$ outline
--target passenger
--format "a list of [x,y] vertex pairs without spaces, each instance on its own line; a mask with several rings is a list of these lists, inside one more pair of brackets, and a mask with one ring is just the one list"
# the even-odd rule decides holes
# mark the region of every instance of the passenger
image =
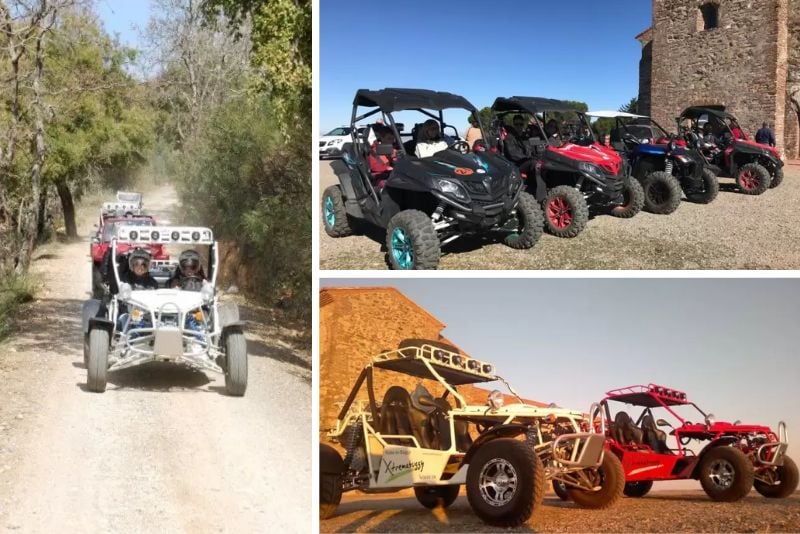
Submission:
[[703,127],[703,131],[702,142],[709,144],[716,146],[719,141],[713,132],[711,124],[708,122],[706,122]]
[[518,114],[513,117],[512,123],[516,134],[520,140],[525,140],[529,138],[529,133],[526,128],[526,125],[524,117]]
[[[396,139],[394,133],[388,128],[382,128],[377,132],[378,138],[372,143],[370,152],[368,158],[370,169],[375,185],[378,189],[382,189],[393,168],[393,164],[397,157],[397,149],[395,146]],[[390,145],[393,147],[391,155],[378,155],[377,150],[379,144]]]
[[470,126],[467,130],[465,137],[466,142],[470,148],[474,150],[475,142],[482,139],[482,133],[477,120],[474,115],[470,115],[469,120]]
[[151,259],[151,253],[145,249],[137,247],[130,252],[128,258],[128,263],[129,269],[120,275],[120,281],[129,284],[133,290],[137,290],[158,289],[158,282],[150,275],[149,270]]
[[415,154],[418,158],[430,157],[436,153],[448,148],[447,144],[442,138],[438,122],[430,118],[423,124],[419,139],[416,145]]
[[171,288],[176,288],[193,291],[199,291],[202,287],[202,283],[206,278],[202,268],[200,254],[194,250],[186,250],[181,253],[179,257],[179,263],[174,275],[170,278],[167,285]]
[[559,130],[558,125],[555,119],[551,119],[546,122],[545,128],[545,132],[548,138],[559,138]]

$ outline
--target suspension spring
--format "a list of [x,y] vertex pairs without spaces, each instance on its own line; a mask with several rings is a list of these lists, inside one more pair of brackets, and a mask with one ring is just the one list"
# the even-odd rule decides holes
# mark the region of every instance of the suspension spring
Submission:
[[354,456],[362,434],[362,422],[359,418],[357,422],[351,425],[346,429],[344,442],[343,445],[346,450],[346,455],[344,461],[345,466],[349,469],[354,457]]
[[431,217],[431,218],[433,222],[437,222],[442,216],[445,207],[443,203],[440,203],[435,210]]
[[672,174],[673,168],[673,164],[672,160],[667,159],[665,163],[665,172],[668,174]]

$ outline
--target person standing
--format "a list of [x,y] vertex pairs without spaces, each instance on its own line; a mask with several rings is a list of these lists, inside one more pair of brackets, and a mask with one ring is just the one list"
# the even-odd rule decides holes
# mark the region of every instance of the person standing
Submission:
[[470,127],[467,130],[465,137],[465,141],[472,151],[475,142],[482,139],[482,134],[481,130],[478,125],[478,122],[472,114],[469,118]]
[[769,129],[768,123],[764,122],[761,127],[757,132],[755,136],[755,141],[760,144],[768,145],[774,147],[776,144],[774,134],[770,128]]

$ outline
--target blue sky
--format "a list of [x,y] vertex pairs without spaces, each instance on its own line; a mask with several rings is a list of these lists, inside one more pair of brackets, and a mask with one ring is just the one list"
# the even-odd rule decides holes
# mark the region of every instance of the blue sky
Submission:
[[[395,286],[447,325],[443,334],[472,356],[490,362],[525,397],[583,410],[610,389],[652,382],[685,391],[696,404],[721,420],[768,424],[774,428],[781,418],[787,422],[790,436],[800,434],[800,389],[796,386],[800,373],[800,358],[796,358],[800,341],[800,279],[425,279],[321,280],[321,286]],[[795,458],[800,457],[797,441],[788,449]]]
[[[643,0],[615,0],[601,3],[595,0],[537,1],[497,0],[490,2],[472,0],[444,1],[415,0],[379,3],[356,0],[323,1],[320,6],[320,126],[323,131],[349,123],[353,95],[358,88],[413,87],[448,91],[463,95],[479,108],[490,105],[497,96],[526,95],[585,101],[594,109],[616,109],[638,94],[638,64],[642,47],[634,37],[648,27],[651,21],[651,2]],[[464,119],[449,120],[461,129],[466,117],[463,113]]]
[[150,0],[97,0],[95,9],[99,16],[107,32],[111,35],[119,34],[120,40],[129,46],[138,47],[139,43],[139,35],[135,27],[145,28],[150,15]]

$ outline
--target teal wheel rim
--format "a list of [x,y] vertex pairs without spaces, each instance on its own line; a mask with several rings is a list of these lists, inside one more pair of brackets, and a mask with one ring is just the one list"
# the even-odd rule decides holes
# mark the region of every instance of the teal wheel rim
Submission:
[[413,252],[412,241],[409,235],[401,228],[394,228],[391,239],[391,253],[397,265],[402,269],[409,269],[413,268]]
[[328,227],[333,227],[335,224],[336,215],[335,214],[333,201],[331,197],[327,196],[324,201],[324,214],[326,223]]

